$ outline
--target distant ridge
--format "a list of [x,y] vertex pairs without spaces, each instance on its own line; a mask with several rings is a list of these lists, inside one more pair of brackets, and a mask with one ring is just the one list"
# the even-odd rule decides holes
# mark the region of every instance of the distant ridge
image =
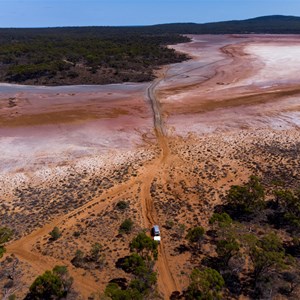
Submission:
[[44,28],[0,28],[0,33],[5,33],[9,32],[15,35],[17,35],[22,32],[33,34],[55,34],[58,30],[61,34],[74,35],[87,34],[100,37],[110,35],[118,35],[123,32],[127,34],[189,34],[232,34],[236,33],[243,34],[252,33],[265,34],[300,34],[300,17],[294,16],[273,15],[269,16],[264,16],[243,20],[238,20],[215,22],[198,24],[196,23],[179,23],[161,24],[146,26],[92,26],[76,27],[72,26],[68,27]]
[[246,33],[271,34],[300,34],[300,17],[292,16],[274,15],[269,16],[264,16],[243,20],[237,20],[217,22],[199,24],[193,23],[180,23],[155,25],[154,27],[160,28],[160,30],[165,31],[169,33],[175,33],[185,34],[189,33],[198,34],[229,34],[240,33],[248,34]]

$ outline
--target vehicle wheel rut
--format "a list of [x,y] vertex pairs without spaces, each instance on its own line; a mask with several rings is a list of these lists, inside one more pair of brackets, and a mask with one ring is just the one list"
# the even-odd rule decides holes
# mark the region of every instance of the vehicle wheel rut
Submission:
[[[156,96],[156,90],[159,84],[165,77],[165,72],[154,81],[150,85],[147,89],[147,96],[151,104],[153,115],[154,126],[158,144],[161,150],[161,155],[149,168],[147,179],[143,183],[141,198],[142,199],[143,215],[146,228],[150,228],[154,225],[159,223],[155,210],[153,200],[151,194],[151,186],[155,177],[158,177],[166,171],[171,160],[170,149],[169,150],[168,140],[165,129],[160,104]],[[172,292],[178,290],[178,285],[175,278],[172,273],[169,266],[167,256],[164,247],[164,241],[163,238],[159,247],[159,252],[157,264],[158,274],[158,286],[160,291],[165,299],[169,299]]]

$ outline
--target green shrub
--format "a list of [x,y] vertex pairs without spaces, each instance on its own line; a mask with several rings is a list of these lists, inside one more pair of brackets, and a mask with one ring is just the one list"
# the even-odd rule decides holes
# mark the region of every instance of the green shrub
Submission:
[[125,272],[130,273],[137,274],[136,269],[140,267],[145,267],[146,265],[144,260],[141,256],[136,253],[134,253],[129,256],[125,258],[122,262],[120,266]]
[[172,229],[174,225],[174,221],[172,220],[167,220],[165,226],[166,229]]
[[54,241],[60,238],[62,234],[61,233],[58,227],[54,227],[53,230],[48,234],[50,235],[52,240]]
[[222,294],[221,292],[225,284],[224,280],[221,274],[216,270],[211,268],[207,268],[201,271],[197,268],[192,271],[190,278],[191,282],[187,290],[186,299],[190,300],[194,299],[207,300],[213,300],[222,299]]
[[129,203],[123,200],[119,201],[116,205],[116,208],[119,210],[123,211],[127,209],[128,207],[129,209]]
[[250,247],[250,257],[254,267],[254,278],[257,280],[261,279],[262,276],[266,274],[271,270],[277,269],[281,269],[285,267],[285,251],[282,244],[281,240],[274,234],[269,234],[264,236],[261,240],[257,240],[255,244]]
[[61,299],[67,296],[73,282],[73,279],[69,275],[66,266],[55,266],[52,271],[47,271],[43,274],[37,277],[34,281],[29,290],[30,290],[29,299],[39,299],[44,300],[57,299]]
[[0,257],[1,259],[6,251],[5,247],[4,246],[0,246]]
[[217,223],[219,227],[223,227],[232,224],[233,220],[232,219],[228,214],[224,212],[225,213],[218,214],[220,213],[214,213],[210,219],[209,222],[209,224],[213,224]]
[[231,239],[226,239],[218,240],[217,242],[217,246],[216,251],[219,257],[222,261],[223,266],[227,266],[229,262],[229,260],[239,252],[240,246],[236,239],[234,238],[229,238]]
[[141,300],[145,298],[143,296],[138,290],[129,288],[130,289],[123,290],[115,283],[110,283],[106,286],[105,291],[105,295],[109,297],[110,299],[115,300]]
[[199,249],[200,243],[203,239],[205,231],[203,227],[199,226],[194,228],[193,228],[189,230],[187,235],[186,238],[191,244],[196,244]]
[[149,260],[151,259],[151,255],[155,260],[157,259],[158,251],[158,243],[152,239],[143,232],[141,232],[134,238],[130,244],[130,248],[132,252],[133,250],[137,251],[144,259]]
[[274,192],[275,196],[275,201],[277,209],[281,211],[282,213],[284,223],[294,227],[300,228],[300,191],[292,192],[294,191],[288,190],[278,190]]
[[7,227],[1,227],[0,230],[0,245],[1,245],[7,242],[12,238],[13,234],[13,230]]
[[103,247],[100,243],[95,243],[91,246],[90,255],[90,259],[96,262],[98,261],[101,255],[101,251]]
[[120,233],[124,233],[128,234],[132,231],[133,225],[134,224],[132,220],[130,219],[125,219],[120,226],[119,231]]
[[250,214],[256,212],[257,212],[265,207],[265,196],[264,189],[260,182],[259,178],[255,176],[250,176],[249,180],[244,186],[233,185],[228,192],[227,197],[228,204],[236,211],[240,213],[246,214]]
[[7,227],[1,227],[0,230],[0,257],[1,259],[6,251],[6,250],[4,246],[5,243],[9,241],[12,238],[13,234],[13,230]]

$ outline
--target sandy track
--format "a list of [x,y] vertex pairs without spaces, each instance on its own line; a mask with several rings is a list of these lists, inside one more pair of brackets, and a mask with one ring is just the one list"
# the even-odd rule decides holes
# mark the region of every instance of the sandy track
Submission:
[[[158,143],[161,150],[161,156],[148,168],[147,176],[143,184],[141,196],[144,220],[146,228],[151,228],[155,224],[159,224],[158,219],[156,215],[152,197],[150,193],[152,183],[155,177],[158,176],[160,171],[169,169],[166,163],[169,157],[170,153],[164,125],[160,104],[156,95],[156,89],[160,82],[164,79],[166,70],[160,74],[160,77],[153,82],[147,89],[147,95],[151,103],[154,119],[154,125]],[[157,264],[156,266],[158,270],[158,283],[159,291],[162,292],[165,299],[169,299],[172,292],[178,290],[178,286],[176,281],[173,276],[168,264],[168,259],[164,247],[163,238],[159,248],[159,254]]]

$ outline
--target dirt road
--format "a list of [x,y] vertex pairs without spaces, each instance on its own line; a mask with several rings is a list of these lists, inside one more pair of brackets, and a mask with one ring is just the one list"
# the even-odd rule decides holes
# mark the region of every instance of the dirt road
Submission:
[[[94,199],[65,215],[59,217],[28,235],[8,245],[7,246],[7,252],[15,255],[23,261],[28,263],[39,275],[46,270],[52,269],[56,265],[67,265],[70,273],[74,279],[75,283],[74,286],[79,290],[83,297],[87,298],[91,293],[97,291],[98,285],[93,279],[88,277],[83,279],[79,271],[67,260],[59,260],[55,258],[43,255],[34,249],[37,242],[48,234],[55,226],[67,228],[72,226],[77,215],[86,216],[90,213],[88,208],[97,204],[97,211],[101,212],[115,200],[116,195],[120,195],[125,192],[131,187],[141,183],[141,190],[140,197],[142,205],[142,211],[145,228],[150,228],[155,224],[160,223],[157,217],[150,192],[152,181],[160,173],[165,173],[168,168],[168,162],[170,159],[170,153],[159,102],[156,97],[156,89],[160,82],[164,77],[164,73],[161,73],[160,77],[151,83],[147,90],[147,94],[153,111],[154,127],[158,144],[161,150],[160,155],[150,163],[142,173],[137,177],[133,177],[125,183],[116,186],[108,190],[99,198]],[[158,286],[159,290],[165,299],[168,299],[172,292],[178,290],[178,285],[171,272],[168,264],[168,260],[162,238],[162,242],[159,247],[159,257],[156,266],[158,273]],[[105,198],[105,202],[101,201]]]
[[[150,193],[152,183],[155,177],[160,173],[164,173],[168,168],[168,161],[170,157],[170,152],[162,115],[161,107],[156,95],[156,89],[159,84],[165,77],[165,71],[155,80],[151,84],[147,89],[147,96],[150,101],[153,112],[154,126],[158,144],[161,150],[161,156],[148,168],[148,175],[146,179],[143,183],[141,198],[143,205],[143,214],[146,228],[150,228],[155,224],[159,224],[159,221],[156,215],[151,194]],[[159,290],[163,295],[165,299],[169,299],[172,292],[178,290],[178,285],[169,267],[168,260],[164,247],[164,241],[162,236],[162,241],[159,247],[159,254],[157,263],[158,277],[158,284]]]

